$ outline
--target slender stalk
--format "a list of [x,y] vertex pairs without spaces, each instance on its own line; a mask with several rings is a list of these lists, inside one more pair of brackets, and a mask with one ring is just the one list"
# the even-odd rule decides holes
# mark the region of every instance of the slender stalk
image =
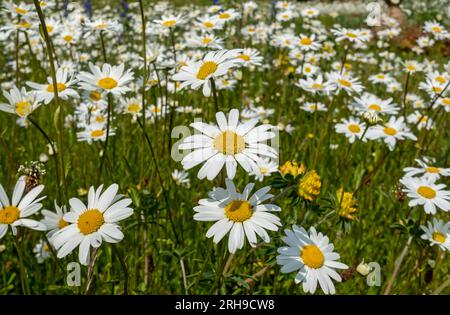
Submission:
[[91,259],[88,267],[87,276],[87,280],[85,290],[85,295],[90,295],[92,290],[93,276],[94,269],[95,263],[98,257],[98,248],[97,248],[93,250],[91,254]]
[[211,86],[213,95],[214,103],[214,108],[216,113],[219,112],[218,100],[217,95],[216,86],[214,78],[212,78],[210,79],[211,83]]
[[112,97],[110,93],[108,93],[108,100],[107,117],[106,136],[104,150],[103,148],[103,153],[101,159],[99,170],[99,179],[101,176],[103,167],[105,160],[107,156],[107,152],[109,140],[110,130],[112,115]]
[[206,258],[205,258],[199,275],[196,280],[194,287],[194,294],[198,294],[197,290],[198,288],[199,283],[202,276],[203,275],[210,258],[213,244],[213,240],[211,239],[209,243],[208,241],[208,246],[206,252]]
[[129,275],[127,267],[123,255],[124,257],[123,253],[120,252],[117,247],[113,244],[112,248],[114,253],[117,257],[121,265],[122,271],[123,269],[124,283],[124,295],[128,295],[128,281]]
[[392,287],[400,269],[402,263],[407,253],[412,242],[413,236],[409,236],[405,245],[399,257],[396,261],[395,265],[394,270],[390,278],[387,286],[383,294],[385,295],[389,295],[391,291]]
[[19,34],[20,36],[19,30],[16,31],[15,46],[15,63],[16,67],[15,76],[15,81],[17,88],[19,85],[20,72],[19,55]]
[[403,116],[406,122],[406,99],[408,88],[410,76],[410,72],[408,72],[407,75],[405,85],[403,99],[402,104],[403,102]]
[[184,262],[184,261],[181,257],[180,262],[182,272],[183,282],[185,293],[187,295],[189,294],[187,284],[186,272]]
[[223,276],[223,272],[225,269],[226,262],[231,254],[229,252],[227,246],[225,246],[226,257],[223,257],[223,254],[222,257],[220,266],[217,270],[215,280],[211,288],[211,294],[213,294],[216,290],[220,288],[220,284],[222,276]]
[[64,150],[63,146],[62,135],[62,131],[64,127],[64,107],[59,105],[58,89],[55,66],[51,41],[48,33],[44,15],[41,8],[38,0],[33,0],[40,22],[41,26],[41,30],[43,34],[46,45],[47,55],[49,60],[54,93],[54,99],[53,99],[56,109],[55,113],[59,114],[58,115],[57,140],[58,154],[60,158],[60,165],[61,183],[58,183],[58,187],[60,188],[62,184],[65,200],[66,203],[68,200],[68,194],[66,181],[65,176]]
[[20,272],[22,289],[24,295],[30,295],[30,290],[28,280],[28,275],[26,270],[24,266],[23,253],[21,247],[21,245],[19,244],[17,236],[13,236],[14,241],[16,250],[18,255],[19,261]]

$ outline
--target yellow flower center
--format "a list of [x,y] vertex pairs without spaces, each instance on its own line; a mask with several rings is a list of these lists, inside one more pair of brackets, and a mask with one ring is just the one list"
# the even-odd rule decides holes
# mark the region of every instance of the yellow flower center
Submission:
[[24,28],[26,29],[31,27],[31,24],[25,21],[23,22],[22,22],[18,24],[15,25],[19,28]]
[[436,93],[440,93],[442,90],[442,88],[440,87],[432,87],[432,90]]
[[231,15],[229,13],[225,12],[219,15],[219,18],[223,19],[227,19],[231,17]]
[[432,239],[437,242],[442,243],[444,243],[446,240],[446,236],[442,233],[437,231],[432,234]]
[[438,26],[433,26],[431,29],[433,32],[440,33],[442,32],[442,28]]
[[243,137],[232,131],[226,131],[216,136],[213,143],[215,149],[227,155],[234,155],[239,153],[245,149],[245,141]]
[[289,17],[289,15],[287,14],[283,14],[282,17],[284,19],[288,19]]
[[79,216],[77,223],[79,229],[82,234],[87,235],[91,234],[99,230],[101,226],[105,223],[103,215],[98,209],[91,209],[84,212],[84,213]]
[[346,35],[347,37],[352,38],[357,38],[357,35],[356,34],[351,32],[347,32]]
[[388,135],[393,136],[397,134],[397,130],[393,128],[389,127],[385,127],[383,131],[384,131],[384,133]]
[[309,15],[312,15],[316,12],[312,10],[308,10],[306,13]]
[[5,208],[1,209],[0,210],[0,223],[3,224],[11,224],[18,220],[20,217],[20,211],[17,207],[13,206],[7,206]]
[[162,24],[164,27],[174,27],[176,23],[176,21],[174,20],[166,20],[168,21],[163,21]]
[[253,213],[251,204],[247,201],[235,200],[228,204],[225,208],[225,214],[227,218],[235,222],[243,222],[251,218]]
[[31,104],[27,101],[23,101],[16,103],[16,112],[19,116],[23,117],[31,113]]
[[211,22],[207,21],[202,24],[207,28],[213,28],[214,26],[215,25]]
[[100,116],[96,116],[95,119],[96,122],[101,123],[105,122],[105,120],[106,120],[104,116],[98,115]]
[[416,69],[417,68],[413,65],[410,65],[406,66],[406,69],[409,71],[415,71]]
[[109,90],[113,89],[114,88],[118,86],[117,81],[112,78],[108,77],[101,79],[98,82],[98,86],[104,89]]
[[69,223],[62,218],[61,218],[58,223],[58,227],[59,229],[63,229],[65,227],[69,225]]
[[206,38],[203,38],[202,43],[206,45],[212,42],[212,38],[208,37],[204,37]]
[[68,42],[72,42],[73,38],[74,37],[70,35],[66,35],[63,37],[64,41]]
[[[62,83],[57,83],[57,88],[58,92],[61,92],[65,90],[66,89],[66,85]],[[47,92],[53,93],[54,91],[54,86],[53,84],[49,84],[47,87]]]
[[443,76],[437,76],[435,79],[436,81],[442,84],[443,84],[447,81],[446,80]]
[[433,199],[436,195],[436,191],[430,187],[426,186],[421,186],[417,189],[417,193],[423,197],[429,199]]
[[367,108],[370,110],[376,111],[380,111],[382,110],[381,106],[380,106],[377,104],[372,104]]
[[95,130],[91,132],[91,136],[94,138],[98,138],[103,136],[105,133],[105,131],[100,129],[99,130]]
[[95,26],[95,28],[99,30],[105,29],[108,25],[106,23],[102,23]]
[[133,104],[128,105],[128,111],[131,112],[136,113],[140,111],[140,105],[135,103],[131,103]]
[[308,37],[304,37],[303,39],[302,37],[300,41],[301,45],[310,45],[312,44],[312,40]]
[[18,7],[16,7],[15,10],[15,12],[21,15],[24,15],[28,13],[28,11],[22,8]]
[[339,79],[338,82],[343,86],[347,87],[351,87],[352,85],[353,84],[349,81],[344,79]]
[[309,267],[315,269],[321,268],[323,266],[324,262],[324,256],[320,249],[315,245],[306,245],[301,249],[300,256],[304,264]]
[[250,59],[250,57],[249,56],[245,54],[242,54],[236,57],[239,58],[245,61],[249,61]]
[[218,64],[212,61],[205,61],[201,66],[197,74],[197,78],[201,80],[205,80],[208,76],[212,74],[217,70],[218,66]]
[[386,77],[382,74],[380,74],[376,76],[378,77],[376,78],[380,79],[384,79]]
[[359,133],[361,130],[359,126],[360,125],[354,124],[350,124],[349,126],[348,124],[348,129],[353,133]]
[[446,105],[450,105],[450,98],[444,98],[442,101],[443,104]]
[[312,86],[313,89],[322,89],[323,87],[323,85],[319,83],[313,83]]
[[99,101],[101,98],[101,93],[97,91],[93,91],[91,92],[90,92],[89,96],[92,100],[97,101]]
[[48,33],[52,33],[54,29],[54,27],[50,25],[46,27]]

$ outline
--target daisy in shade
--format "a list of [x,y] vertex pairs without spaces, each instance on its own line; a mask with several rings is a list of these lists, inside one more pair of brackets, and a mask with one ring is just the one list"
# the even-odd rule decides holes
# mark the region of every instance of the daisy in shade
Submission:
[[318,283],[325,294],[335,294],[335,288],[331,279],[339,282],[343,281],[340,276],[334,269],[348,269],[348,266],[338,261],[340,259],[340,255],[334,251],[334,244],[330,243],[328,237],[319,232],[318,234],[314,227],[309,228],[309,233],[302,227],[293,224],[292,230],[285,229],[286,236],[281,239],[289,246],[281,247],[278,250],[277,263],[282,266],[280,271],[283,273],[297,272],[295,279],[295,283],[303,282],[303,291],[313,293],[316,291]]
[[426,226],[421,225],[421,229],[426,233],[422,235],[421,234],[421,238],[430,242],[432,247],[434,244],[439,246],[441,250],[446,251],[450,251],[450,222],[443,223],[445,221],[433,218],[432,222],[428,221]]
[[257,235],[262,238],[264,242],[269,243],[270,238],[266,230],[277,231],[281,225],[280,219],[275,215],[269,212],[276,212],[281,211],[281,208],[272,204],[263,204],[263,202],[274,196],[268,193],[271,187],[263,187],[251,195],[254,185],[253,183],[249,183],[244,189],[242,193],[238,193],[233,183],[230,179],[226,179],[226,189],[222,188],[216,188],[208,194],[209,198],[200,200],[198,206],[194,207],[195,214],[194,219],[198,221],[215,221],[216,223],[212,225],[206,233],[207,238],[213,237],[214,243],[218,243],[229,232],[228,249],[230,253],[235,253],[237,249],[242,249],[246,238],[252,247],[256,246],[257,242]]
[[41,105],[38,103],[34,96],[34,93],[30,92],[27,92],[25,88],[23,88],[20,90],[14,85],[9,92],[5,90],[3,93],[4,97],[8,100],[9,103],[0,103],[0,110],[8,113],[15,114],[22,118],[25,118],[29,115],[36,109]]
[[211,84],[210,80],[225,75],[229,69],[235,66],[235,63],[229,60],[235,58],[238,52],[237,50],[221,50],[209,52],[201,61],[195,62],[189,61],[186,66],[181,67],[180,71],[171,78],[176,81],[181,81],[180,90],[188,86],[195,90],[203,86],[203,94],[206,96],[210,96],[211,92]]
[[255,127],[259,120],[257,117],[249,120],[244,123],[239,123],[239,111],[236,109],[232,109],[227,118],[223,112],[216,113],[217,124],[209,124],[201,122],[195,122],[190,125],[201,133],[185,138],[179,149],[184,150],[194,150],[186,155],[181,162],[186,171],[204,162],[198,173],[198,178],[212,180],[216,177],[223,167],[225,166],[228,178],[233,179],[235,175],[238,163],[246,172],[260,175],[260,169],[259,165],[261,157],[278,158],[278,151],[263,142],[265,142],[275,137],[274,126],[267,124],[260,125]]
[[413,133],[411,133],[409,129],[404,122],[404,118],[402,117],[396,118],[395,116],[391,116],[388,122],[383,126],[377,125],[370,128],[367,132],[367,138],[373,140],[378,139],[382,139],[388,146],[391,151],[394,150],[397,140],[406,140],[404,139],[418,140]]
[[362,122],[357,118],[350,117],[347,121],[347,119],[343,119],[341,123],[336,124],[335,128],[337,133],[343,133],[348,138],[350,143],[353,143],[355,140],[360,139],[364,142],[366,142],[366,138],[365,136],[361,139],[366,129],[366,126],[364,122]]
[[0,185],[0,239],[4,237],[10,225],[13,235],[17,235],[17,227],[21,226],[39,231],[46,231],[46,226],[38,221],[28,218],[39,211],[42,207],[40,201],[47,197],[38,197],[45,187],[42,185],[35,187],[25,194],[26,180],[26,176],[22,176],[18,179],[13,192],[11,202],[1,184]]
[[[70,97],[75,98],[79,98],[78,93],[73,89],[69,87],[77,82],[71,75],[69,78],[69,74],[66,70],[58,69],[56,75],[58,97],[66,101]],[[40,84],[32,82],[27,82],[27,85],[33,89],[35,93],[37,102],[43,101],[45,104],[49,104],[53,99],[55,95],[54,90],[54,86],[53,82],[52,77],[47,77],[47,84]]]
[[183,24],[184,23],[184,19],[183,19],[181,14],[180,14],[176,16],[172,15],[164,15],[159,19],[154,21],[154,23],[158,24],[166,28],[175,28],[175,27]]
[[112,66],[105,63],[101,69],[91,63],[89,63],[90,72],[80,72],[78,76],[79,84],[82,89],[89,91],[97,91],[99,90],[116,95],[121,95],[131,90],[127,85],[133,80],[133,74],[130,70],[124,71],[124,64],[117,66]]
[[399,181],[406,187],[402,190],[407,193],[407,196],[411,199],[408,205],[412,207],[419,205],[423,205],[424,209],[427,214],[436,214],[436,207],[441,209],[446,212],[450,210],[450,191],[443,190],[446,186],[443,184],[436,184],[429,179],[421,178],[409,177],[405,177]]
[[54,205],[56,212],[52,212],[48,210],[42,210],[42,215],[43,213],[44,217],[40,222],[44,224],[46,227],[48,232],[47,236],[50,238],[59,230],[65,228],[69,223],[63,219],[64,216],[67,211],[66,206],[61,207],[57,205],[56,200]]
[[416,161],[420,167],[407,167],[402,170],[405,172],[405,177],[423,176],[425,179],[429,179],[430,181],[434,182],[440,178],[441,176],[444,177],[450,176],[450,168],[445,168],[434,166],[429,159],[423,158],[423,160],[417,158]]
[[242,66],[247,67],[251,65],[259,66],[262,64],[263,58],[260,54],[258,50],[253,48],[243,48],[240,53],[236,55],[236,56],[232,61],[242,65]]
[[332,88],[338,90],[338,91],[343,90],[348,94],[356,93],[360,93],[363,89],[363,87],[359,81],[358,79],[350,77],[350,75],[346,74],[341,74],[338,72],[332,72],[328,74],[328,79]]
[[370,93],[364,92],[360,98],[356,97],[355,100],[354,106],[357,111],[363,114],[372,111],[376,112],[378,114],[394,114],[398,113],[398,108],[392,102],[392,98],[386,99],[388,100],[383,100],[376,96]]
[[109,243],[119,243],[124,237],[118,222],[127,218],[133,214],[133,209],[128,206],[133,202],[128,198],[122,199],[123,195],[117,195],[118,189],[118,184],[112,184],[102,194],[103,184],[96,190],[91,186],[89,190],[87,207],[81,200],[74,198],[69,200],[71,208],[70,212],[66,213],[63,218],[70,224],[55,233],[52,238],[53,244],[58,253],[58,258],[63,258],[72,252],[75,248],[79,246],[79,260],[81,264],[88,265],[89,261],[89,257],[90,247],[97,248],[105,241]]

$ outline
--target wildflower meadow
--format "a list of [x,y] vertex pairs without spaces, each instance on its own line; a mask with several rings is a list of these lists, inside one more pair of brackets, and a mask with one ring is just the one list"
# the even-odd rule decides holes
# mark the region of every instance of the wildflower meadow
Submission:
[[450,127],[450,6],[448,1],[304,1],[250,0],[246,1],[54,0],[2,0],[0,16],[0,294],[7,295],[363,295],[450,294]]

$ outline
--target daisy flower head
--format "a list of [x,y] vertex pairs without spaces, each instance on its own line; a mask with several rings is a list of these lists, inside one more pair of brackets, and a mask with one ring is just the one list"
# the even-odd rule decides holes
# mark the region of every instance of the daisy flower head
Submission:
[[271,176],[272,173],[274,173],[278,172],[278,163],[277,163],[269,158],[263,158],[262,160],[261,158],[259,165],[260,173],[259,175],[255,174],[251,174],[249,175],[254,175],[255,177],[258,181],[262,181],[265,177]]
[[9,103],[0,103],[0,110],[8,113],[15,114],[22,118],[25,118],[29,115],[36,109],[41,105],[38,103],[33,92],[27,92],[23,86],[20,90],[14,85],[9,92],[5,90],[3,93],[4,97],[8,100]]
[[236,19],[240,16],[239,12],[238,12],[234,9],[226,9],[228,10],[223,10],[217,13],[217,17],[220,22],[221,20],[223,24],[224,23],[235,20]]
[[[75,98],[79,98],[78,93],[73,89],[69,87],[77,82],[72,75],[69,75],[68,71],[61,68],[56,71],[56,79],[57,93],[59,98],[66,100],[70,97]],[[36,96],[36,100],[39,102],[43,101],[45,104],[49,104],[55,96],[55,90],[53,81],[51,77],[47,77],[47,84],[40,84],[33,82],[27,82],[27,85],[33,89]]]
[[43,240],[40,240],[39,243],[37,243],[33,249],[33,253],[34,253],[38,264],[42,264],[45,260],[49,259],[52,255],[49,246],[47,242]]
[[298,83],[296,83],[296,85],[308,92],[309,92],[313,94],[329,94],[333,89],[329,82],[324,80],[322,75],[320,74],[315,77],[309,76],[305,79],[300,79]]
[[211,16],[205,15],[205,16],[198,18],[198,22],[196,22],[196,25],[200,27],[202,30],[210,32],[215,30],[219,30],[223,28],[223,24],[225,23],[216,16]]
[[230,68],[234,67],[237,64],[229,59],[236,58],[237,50],[219,50],[209,52],[202,60],[195,62],[193,61],[189,61],[186,66],[182,66],[179,72],[171,78],[176,81],[181,81],[180,90],[188,86],[195,90],[203,86],[202,90],[205,97],[211,95],[211,84],[210,80],[225,75]]
[[193,47],[200,47],[214,49],[222,49],[223,47],[223,39],[219,38],[214,35],[209,33],[205,33],[198,35],[194,33],[193,35],[192,33],[192,38],[188,40],[188,43]]
[[295,283],[302,283],[304,291],[312,294],[317,290],[317,283],[325,294],[335,294],[335,288],[332,279],[338,282],[342,281],[341,277],[334,269],[348,269],[348,266],[338,261],[340,259],[340,255],[334,251],[334,245],[330,243],[328,237],[319,232],[319,234],[314,227],[310,228],[308,233],[303,227],[293,225],[292,230],[285,229],[286,236],[282,238],[283,242],[287,245],[278,249],[277,263],[282,266],[280,271],[283,273],[297,272],[295,279]]
[[396,118],[395,116],[391,116],[388,122],[384,126],[378,125],[371,127],[367,132],[367,138],[371,140],[382,139],[388,146],[391,151],[393,151],[398,140],[410,139],[415,141],[417,139],[413,133],[411,133],[409,129],[406,125],[403,117]]
[[232,109],[227,118],[223,112],[216,113],[217,124],[209,124],[199,121],[192,123],[191,126],[202,134],[186,137],[183,142],[178,148],[182,150],[192,150],[181,161],[184,169],[188,170],[204,162],[198,173],[198,178],[212,180],[216,177],[225,165],[228,178],[233,179],[235,175],[238,163],[247,173],[251,173],[259,176],[261,173],[259,165],[262,157],[278,158],[278,151],[274,148],[266,144],[267,141],[276,137],[275,127],[269,124],[265,124],[255,127],[259,120],[258,118],[254,118],[242,123],[239,120],[239,111],[236,109]]
[[423,158],[424,159],[416,159],[416,161],[420,167],[407,167],[402,170],[405,172],[405,177],[409,177],[420,176],[430,180],[430,181],[434,182],[440,178],[441,176],[444,177],[450,176],[450,168],[444,168],[436,166],[427,159]]
[[399,110],[397,106],[392,103],[392,98],[386,99],[388,100],[383,100],[375,95],[370,93],[364,92],[360,97],[356,97],[353,105],[357,111],[363,114],[367,112],[372,111],[376,112],[379,114],[397,114]]
[[263,58],[258,50],[253,48],[243,48],[236,56],[232,61],[245,67],[247,67],[252,65],[257,66],[261,66],[262,64]]
[[426,226],[420,226],[424,233],[421,238],[430,242],[431,246],[438,245],[441,250],[446,251],[450,251],[450,222],[443,223],[445,221],[434,218],[432,221],[428,221]]
[[365,38],[367,37],[362,36],[360,30],[356,29],[338,28],[334,29],[330,31],[336,36],[336,40],[337,42],[344,41],[344,40],[352,43],[361,42],[367,39]]
[[171,175],[172,178],[178,187],[179,186],[181,185],[186,187],[190,187],[190,182],[189,175],[186,171],[182,170],[180,171],[178,170],[174,170]]
[[38,212],[42,207],[40,201],[47,197],[39,197],[39,194],[43,191],[44,186],[40,185],[31,189],[29,192],[25,192],[26,186],[26,176],[21,176],[16,183],[12,196],[11,202],[2,185],[0,183],[0,239],[4,237],[10,225],[13,235],[17,235],[17,227],[22,226],[33,230],[42,231],[46,231],[46,226],[41,222],[28,218]]
[[436,207],[446,212],[450,210],[450,191],[444,190],[445,186],[444,184],[437,184],[428,178],[405,177],[399,181],[406,187],[403,190],[411,200],[410,200],[408,206],[413,207],[419,205],[424,206],[424,209],[427,214],[436,214]]
[[349,140],[350,143],[353,143],[355,140],[360,139],[364,142],[367,140],[364,134],[364,138],[363,135],[366,130],[366,123],[362,122],[357,118],[350,117],[349,119],[343,119],[340,123],[336,124],[335,128],[337,133],[341,133],[345,135]]
[[306,8],[301,11],[301,15],[304,17],[310,18],[314,18],[318,16],[320,12],[319,10],[313,7],[309,7],[307,8]]
[[130,217],[133,213],[133,209],[129,207],[132,202],[129,198],[122,199],[123,196],[117,194],[119,188],[117,184],[112,184],[102,194],[103,186],[102,184],[95,191],[94,187],[90,187],[88,195],[88,204],[86,205],[76,197],[69,200],[70,208],[70,212],[66,213],[63,218],[69,225],[58,231],[52,236],[52,242],[55,248],[58,251],[57,258],[63,258],[72,252],[75,248],[79,246],[79,260],[81,264],[86,265],[89,263],[89,257],[90,247],[99,248],[103,241],[110,243],[119,243],[124,237],[118,222]]
[[254,187],[253,183],[247,184],[242,193],[238,192],[232,180],[226,178],[226,188],[216,188],[208,194],[209,198],[200,200],[198,206],[194,207],[195,214],[194,219],[198,221],[213,221],[215,222],[209,229],[206,234],[207,239],[213,237],[214,243],[219,243],[226,234],[229,233],[228,246],[229,253],[235,253],[237,249],[242,249],[246,239],[251,246],[255,247],[258,241],[257,236],[261,237],[264,242],[269,243],[270,238],[266,230],[277,231],[281,225],[280,219],[275,215],[271,213],[281,211],[281,208],[273,204],[263,204],[274,196],[268,193],[271,187],[267,186],[262,188],[251,194]]
[[96,91],[100,90],[106,93],[111,93],[115,95],[121,95],[131,90],[127,85],[133,80],[133,73],[129,70],[124,71],[124,64],[117,66],[112,66],[108,64],[103,64],[102,69],[89,62],[89,68],[91,72],[80,72],[78,76],[79,86],[83,89],[89,91]]
[[313,51],[318,50],[321,46],[321,45],[316,39],[316,38],[315,34],[308,35],[300,34],[298,39],[297,44],[300,49],[304,51]]
[[318,102],[307,102],[300,106],[300,110],[301,109],[311,113],[321,111],[327,111],[327,107],[322,103]]
[[23,2],[16,4],[11,0],[10,1],[6,1],[3,5],[4,10],[8,12],[14,16],[27,17],[31,17],[37,13],[34,10],[34,6],[30,4],[27,4]]
[[328,79],[332,88],[337,90],[338,91],[343,90],[348,94],[359,93],[363,90],[363,86],[357,78],[353,78],[348,74],[341,74],[338,72],[332,72],[328,73]]
[[85,35],[85,36],[89,36],[90,34],[95,33],[97,34],[101,32],[110,33],[115,33],[119,32],[121,28],[119,23],[115,20],[112,20],[99,18],[94,21],[88,21],[85,23],[87,27],[88,31]]
[[65,221],[63,217],[67,213],[67,209],[66,206],[59,207],[55,200],[54,208],[55,206],[55,212],[52,212],[48,210],[42,210],[42,214],[44,217],[40,222],[44,224],[45,225],[48,232],[47,235],[50,239],[58,230],[62,229],[68,225],[69,223]]
[[172,15],[162,15],[160,19],[155,20],[154,23],[160,25],[165,28],[174,28],[183,24],[185,21],[181,14],[180,14],[176,16]]
[[404,71],[410,74],[422,71],[422,65],[418,62],[414,60],[408,60],[404,62],[404,66],[403,71]]
[[424,27],[425,32],[432,34],[433,37],[438,40],[444,39],[448,36],[448,32],[441,24],[436,21],[426,21]]
[[276,15],[276,20],[279,22],[285,22],[289,21],[297,16],[297,14],[292,10],[285,10],[278,12]]
[[407,116],[407,122],[411,124],[417,125],[418,129],[420,130],[424,129],[429,130],[433,127],[433,119],[428,116],[416,110],[416,111]]
[[[89,143],[87,144],[90,144],[94,141],[105,141],[107,136],[107,131],[106,124],[103,122],[95,122],[93,123],[85,126],[85,128],[83,131],[77,132],[77,137],[78,141],[82,142],[85,141]],[[114,136],[116,131],[112,128],[110,128],[108,137],[109,136]]]
[[124,98],[121,103],[122,111],[123,113],[132,115],[132,116],[134,120],[136,119],[142,115],[142,101],[137,98]]

